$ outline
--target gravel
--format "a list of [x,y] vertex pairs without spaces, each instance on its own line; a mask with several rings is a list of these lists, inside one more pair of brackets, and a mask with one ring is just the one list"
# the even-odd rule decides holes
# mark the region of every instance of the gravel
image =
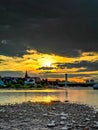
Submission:
[[0,130],[98,130],[98,112],[92,107],[90,107],[86,105],[73,103],[65,102],[64,103],[60,102],[54,102],[56,101],[49,103],[36,103],[28,102],[20,104],[10,105],[1,105],[0,108]]

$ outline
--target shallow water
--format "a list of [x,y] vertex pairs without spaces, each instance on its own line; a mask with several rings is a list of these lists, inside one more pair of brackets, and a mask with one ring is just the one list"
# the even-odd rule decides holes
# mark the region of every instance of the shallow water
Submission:
[[57,101],[59,100],[63,102],[66,100],[71,101],[69,102],[73,102],[85,104],[95,106],[98,108],[98,90],[93,90],[93,88],[85,88],[77,87],[79,88],[74,88],[58,89],[54,89],[38,90],[12,90],[0,89],[0,104],[12,104],[25,102],[29,101],[34,102],[49,102],[53,100]]

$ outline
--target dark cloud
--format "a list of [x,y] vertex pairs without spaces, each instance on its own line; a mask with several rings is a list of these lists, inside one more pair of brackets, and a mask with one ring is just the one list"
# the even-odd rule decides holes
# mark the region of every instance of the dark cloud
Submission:
[[2,40],[0,44],[0,55],[13,56],[21,56],[28,53],[25,51],[28,49],[28,45],[27,47],[24,40],[24,42],[22,41],[14,41],[14,42],[10,40]]
[[0,59],[0,63],[4,62],[4,60],[2,59]]
[[84,67],[85,68],[84,71],[94,71],[98,70],[98,60],[93,62],[87,61],[85,61],[77,62],[73,64],[68,64],[68,66],[67,64],[68,68],[74,67],[79,68]]
[[65,49],[65,51],[63,51],[59,54],[63,56],[66,55],[68,57],[74,57],[72,58],[76,57],[80,57],[82,53],[82,51],[78,49],[78,50],[74,48],[75,49]]
[[53,67],[42,67],[38,68],[38,70],[52,70],[56,68]]
[[56,64],[56,68],[59,69],[63,69],[67,68],[67,63],[61,63],[57,62],[59,63],[54,63],[55,66]]
[[[55,53],[61,55],[66,55],[70,57],[76,57],[81,55],[80,50],[91,52],[89,51],[94,51],[98,52],[98,1],[96,0],[91,1],[85,0],[31,0],[0,0],[0,40],[6,40],[13,41],[8,43],[9,44],[4,47],[0,47],[0,53],[2,53],[6,55],[17,55],[21,55],[26,52],[25,51],[28,46],[32,49],[33,48],[35,48],[43,52],[50,53]],[[25,46],[24,45],[24,41],[26,41]],[[14,52],[12,51],[15,50]]]
[[[98,70],[98,60],[94,61],[95,62],[91,61],[85,61],[77,62],[79,61],[72,63],[56,63],[54,64],[58,67],[57,68],[63,69],[68,68],[68,69],[75,68],[81,68],[77,71],[79,72],[90,71],[94,71]],[[85,69],[80,69],[83,67]]]

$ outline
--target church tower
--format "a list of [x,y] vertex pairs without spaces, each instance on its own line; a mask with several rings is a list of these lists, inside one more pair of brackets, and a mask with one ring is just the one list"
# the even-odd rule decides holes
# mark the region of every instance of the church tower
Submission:
[[26,69],[25,78],[29,78],[27,71]]

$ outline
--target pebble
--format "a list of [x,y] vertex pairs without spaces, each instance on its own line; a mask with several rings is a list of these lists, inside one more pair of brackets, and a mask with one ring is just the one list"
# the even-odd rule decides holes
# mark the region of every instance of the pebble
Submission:
[[[32,128],[34,129],[29,129],[32,130],[50,130],[46,128]],[[27,130],[28,130],[28,129],[27,128]]]
[[81,124],[77,124],[76,127],[83,127],[85,126]]
[[24,113],[19,113],[19,116],[22,116],[23,114]]
[[33,115],[33,118],[36,118],[36,115]]
[[48,114],[43,114],[43,116],[48,116]]
[[93,125],[93,128],[98,129],[98,125]]
[[61,115],[61,120],[66,120],[67,118],[68,117],[62,116]]
[[51,127],[55,127],[56,126],[55,121],[52,121],[46,126]]
[[59,115],[63,116],[67,116],[69,115],[63,112]]
[[98,127],[98,122],[97,121],[93,122],[95,123],[92,127],[97,129]]
[[67,126],[72,127],[73,125],[73,123],[68,123]]
[[93,122],[97,125],[98,125],[98,121]]
[[1,109],[0,112],[6,112],[6,110],[5,109]]
[[88,118],[86,118],[85,121],[90,121],[90,119]]
[[68,130],[68,128],[69,127],[65,126],[60,129],[62,130]]
[[64,125],[66,123],[64,121],[60,121],[60,125]]
[[15,130],[19,130],[21,129],[15,128],[12,129]]
[[73,121],[71,122],[75,124],[77,122],[75,120],[71,120]]
[[55,110],[57,108],[53,107],[52,106],[52,110]]

